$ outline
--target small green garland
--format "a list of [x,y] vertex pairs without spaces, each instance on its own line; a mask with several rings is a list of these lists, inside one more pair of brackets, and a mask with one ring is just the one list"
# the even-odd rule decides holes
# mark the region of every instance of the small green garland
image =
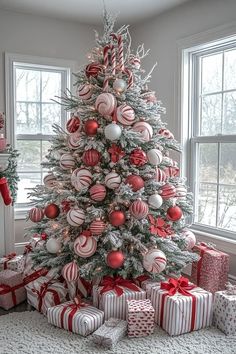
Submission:
[[10,189],[12,200],[13,198],[13,204],[16,200],[17,192],[18,187],[17,187],[19,179],[19,177],[17,173],[17,158],[19,155],[18,151],[14,149],[13,149],[9,144],[4,152],[5,153],[10,154],[9,161],[9,163],[7,169],[1,172],[0,173],[0,178],[4,177],[7,178],[8,184]]

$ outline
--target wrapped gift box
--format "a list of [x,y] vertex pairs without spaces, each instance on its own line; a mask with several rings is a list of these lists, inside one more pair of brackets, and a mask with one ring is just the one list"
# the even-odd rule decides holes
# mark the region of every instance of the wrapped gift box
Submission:
[[105,323],[93,333],[93,342],[104,347],[105,348],[112,349],[118,341],[122,339],[126,335],[127,331],[127,322],[123,320],[114,318],[110,318],[109,320],[105,321]]
[[140,337],[147,336],[153,333],[154,329],[154,314],[155,312],[150,300],[146,299],[147,300],[128,300],[127,303],[127,312],[128,332],[128,336],[131,337]]
[[229,265],[229,255],[227,254],[212,248],[203,243],[195,246],[193,250],[198,253],[201,257],[199,261],[192,264],[192,268],[191,281],[195,284],[204,289],[213,293],[220,290],[224,290],[228,279]]
[[57,305],[61,304],[67,300],[67,295],[68,291],[64,283],[60,282],[56,280],[50,280],[46,277],[39,277],[38,279],[32,282],[25,286],[27,293],[27,300],[29,304],[45,315],[46,316],[48,308]]
[[226,291],[220,291],[215,293],[214,300],[214,304],[213,323],[216,327],[223,331],[226,335],[235,335],[236,333],[236,292],[235,294],[231,294]]
[[105,317],[106,320],[112,317],[121,319],[126,320],[126,313],[127,312],[126,303],[127,300],[139,300],[146,299],[146,292],[142,289],[130,281],[119,277],[114,278],[106,276],[102,281],[100,286],[93,286],[93,305],[98,308],[104,311]]
[[25,301],[26,297],[26,292],[24,287],[23,278],[23,274],[21,273],[10,270],[7,269],[0,272],[0,307],[5,308],[3,309],[7,310],[15,306],[24,301]]
[[12,253],[8,255],[1,258],[0,259],[0,271],[3,270],[9,269],[15,271],[22,272],[23,270],[22,264],[23,256],[24,255],[16,255],[16,253]]
[[151,289],[154,287],[160,287],[160,282],[158,282],[150,278],[149,276],[143,275],[144,276],[140,276],[134,279],[135,283],[145,291],[146,291],[146,296],[149,300],[151,296]]
[[153,288],[151,294],[151,301],[155,311],[155,322],[161,327],[168,332],[169,335],[177,335],[189,332],[210,326],[212,321],[212,306],[213,294],[198,287],[189,282],[187,278],[182,277],[178,279],[170,279],[165,283],[161,283],[160,288]]
[[75,300],[76,301],[70,301],[57,306],[52,307],[48,309],[47,314],[48,322],[56,326],[81,335],[86,336],[92,333],[97,329],[103,324],[104,317],[104,313],[100,310],[83,302],[79,301]]

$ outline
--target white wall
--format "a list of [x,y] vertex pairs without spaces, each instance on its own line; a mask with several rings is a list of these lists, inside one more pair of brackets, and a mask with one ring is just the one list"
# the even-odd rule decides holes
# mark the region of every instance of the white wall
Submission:
[[[150,20],[136,26],[134,33],[133,44],[144,43],[146,48],[150,48],[151,52],[149,56],[143,60],[145,67],[151,67],[157,60],[158,66],[152,76],[152,81],[149,88],[156,90],[158,98],[162,100],[163,104],[167,108],[167,113],[163,120],[168,122],[168,126],[174,133],[177,140],[180,140],[180,130],[178,126],[177,97],[177,53],[178,41],[184,38],[236,21],[236,0],[193,0]],[[230,273],[236,277],[236,252],[231,255]],[[219,244],[222,249],[229,252],[233,246],[236,251],[236,245],[232,246],[221,242]]]
[[[0,111],[5,111],[4,82],[4,53],[7,52],[29,55],[53,58],[65,59],[78,61],[78,66],[87,63],[86,55],[89,49],[94,46],[94,26],[90,26],[76,23],[53,19],[39,16],[35,16],[23,14],[0,10]],[[23,236],[25,221],[16,221],[16,242],[24,242]],[[10,116],[5,118],[9,120]]]

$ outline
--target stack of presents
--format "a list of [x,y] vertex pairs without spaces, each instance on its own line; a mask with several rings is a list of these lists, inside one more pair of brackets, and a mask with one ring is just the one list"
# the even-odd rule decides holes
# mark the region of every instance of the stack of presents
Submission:
[[60,328],[85,336],[93,333],[92,338],[95,343],[110,348],[122,338],[127,335],[131,337],[141,337],[153,334],[155,323],[172,336],[178,335],[210,326],[212,323],[227,335],[236,334],[236,287],[227,283],[227,277],[229,265],[229,256],[205,244],[199,244],[193,249],[200,254],[199,262],[193,263],[191,277],[170,278],[163,282],[156,282],[145,275],[129,280],[118,277],[104,277],[97,285],[80,278],[75,282],[76,296],[71,296],[70,289],[62,277],[56,276],[55,271],[34,267],[32,259],[32,249],[38,246],[34,239],[31,244],[27,245],[24,256],[18,256],[11,254],[0,259],[0,307],[7,310],[26,300],[32,306],[47,317],[49,323]]

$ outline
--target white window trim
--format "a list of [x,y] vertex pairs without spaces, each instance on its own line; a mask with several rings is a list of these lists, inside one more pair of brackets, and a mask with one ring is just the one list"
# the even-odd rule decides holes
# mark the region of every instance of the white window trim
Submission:
[[[72,74],[78,70],[78,64],[76,61],[54,58],[38,57],[29,55],[25,55],[13,53],[5,53],[5,90],[6,94],[5,99],[6,115],[7,119],[6,124],[6,134],[7,140],[14,148],[16,145],[15,124],[14,117],[14,107],[12,104],[12,97],[15,97],[14,87],[13,68],[13,62],[21,63],[22,65],[30,63],[35,66],[39,65],[40,67],[45,65],[48,69],[49,68],[61,70],[66,72],[67,81],[65,86],[72,90],[73,90],[73,79]],[[25,219],[26,215],[27,209],[23,209],[15,212],[15,220]]]
[[[175,97],[177,117],[176,116],[177,128],[177,136],[179,136],[183,148],[183,152],[180,159],[181,173],[182,176],[186,176],[190,185],[192,191],[193,189],[193,184],[188,167],[190,165],[191,153],[191,148],[189,140],[189,136],[191,136],[192,128],[191,123],[193,122],[189,118],[190,108],[191,102],[188,101],[191,96],[191,90],[192,86],[190,80],[190,74],[192,69],[190,60],[188,59],[192,52],[198,50],[206,45],[206,48],[209,44],[214,45],[220,45],[226,38],[231,39],[235,39],[236,29],[236,21],[216,28],[187,37],[177,41],[177,56]],[[210,242],[214,244],[220,249],[226,252],[236,255],[236,240],[220,236],[217,232],[209,233],[200,228],[192,230],[194,231],[199,241]]]

